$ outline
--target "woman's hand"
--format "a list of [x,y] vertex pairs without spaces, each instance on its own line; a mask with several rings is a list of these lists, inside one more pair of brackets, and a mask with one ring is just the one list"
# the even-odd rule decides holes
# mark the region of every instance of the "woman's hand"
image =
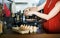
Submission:
[[29,7],[25,9],[24,12],[25,17],[26,16],[30,16],[34,14],[36,11],[37,13],[37,7]]
[[33,11],[37,11],[37,7],[32,7],[28,10]]
[[31,16],[37,12],[33,11],[28,11],[23,13],[25,14],[23,15],[27,16]]
[[27,7],[29,8],[24,9],[24,12],[30,11],[30,8],[32,7]]
[[29,7],[25,9],[24,12],[27,11],[25,12],[30,11],[37,11],[37,7]]

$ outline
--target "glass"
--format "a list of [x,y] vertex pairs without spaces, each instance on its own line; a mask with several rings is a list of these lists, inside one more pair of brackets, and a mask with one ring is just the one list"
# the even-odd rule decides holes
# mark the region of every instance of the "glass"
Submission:
[[3,24],[1,20],[0,22],[0,33],[4,32],[3,31]]

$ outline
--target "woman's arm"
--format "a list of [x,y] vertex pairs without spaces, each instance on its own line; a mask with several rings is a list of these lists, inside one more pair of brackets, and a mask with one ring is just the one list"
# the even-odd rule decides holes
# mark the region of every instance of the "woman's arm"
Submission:
[[41,18],[48,20],[52,18],[56,15],[57,15],[60,10],[60,1],[56,3],[55,7],[51,10],[49,14],[37,13],[39,12],[35,13],[34,14]]

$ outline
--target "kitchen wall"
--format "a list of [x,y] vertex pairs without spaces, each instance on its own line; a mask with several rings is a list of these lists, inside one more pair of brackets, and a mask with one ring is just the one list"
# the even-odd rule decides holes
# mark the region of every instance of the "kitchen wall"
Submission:
[[[28,3],[26,4],[15,4],[14,8],[11,8],[13,9],[17,12],[17,11],[22,10],[23,10],[28,7],[32,7],[34,3],[35,4],[37,5],[39,2],[39,0],[12,0],[16,3]],[[16,7],[16,10],[14,9]]]
[[[14,8],[10,8],[12,9],[10,10],[14,9],[14,10],[16,14],[19,10],[23,10],[28,7],[32,7],[34,3],[36,6],[39,2],[39,0],[10,0],[13,1],[16,3],[22,3],[24,4],[15,4]],[[5,2],[9,9],[10,5],[10,2],[6,0],[3,0]],[[27,3],[28,4],[25,4],[23,3]],[[0,2],[2,2],[2,0],[1,1]],[[13,5],[13,4],[12,3],[12,5]]]
[[2,0],[0,0],[0,3],[2,3]]

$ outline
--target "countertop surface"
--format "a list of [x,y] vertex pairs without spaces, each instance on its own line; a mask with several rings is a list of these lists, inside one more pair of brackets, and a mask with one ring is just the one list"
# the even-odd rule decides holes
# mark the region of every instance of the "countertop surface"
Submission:
[[25,34],[21,34],[14,32],[10,30],[7,31],[5,30],[7,32],[0,34],[0,38],[60,38],[60,34],[51,34],[41,33],[37,33]]
[[19,34],[2,34],[1,36],[0,34],[0,38],[60,38],[60,34],[23,34],[25,35]]

